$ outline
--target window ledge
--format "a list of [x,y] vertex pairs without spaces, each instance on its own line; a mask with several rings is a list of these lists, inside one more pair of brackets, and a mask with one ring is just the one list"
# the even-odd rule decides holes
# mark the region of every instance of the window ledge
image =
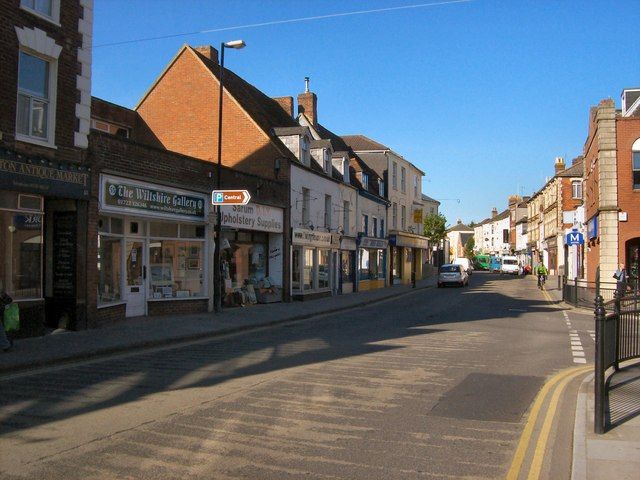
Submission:
[[116,302],[105,303],[97,306],[97,309],[101,309],[119,306],[121,305],[125,305],[128,303],[125,301],[114,301]]
[[57,149],[57,146],[53,143],[48,141],[18,133],[15,134],[15,139],[22,142],[29,143],[53,149]]
[[174,297],[170,298],[163,298],[157,299],[149,298],[148,297],[147,302],[164,302],[179,301],[200,300],[209,300],[209,296],[199,296],[195,297],[188,297],[178,298]]

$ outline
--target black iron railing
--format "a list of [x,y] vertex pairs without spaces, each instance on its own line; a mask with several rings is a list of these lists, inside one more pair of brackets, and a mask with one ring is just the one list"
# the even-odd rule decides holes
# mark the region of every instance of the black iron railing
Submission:
[[564,278],[562,288],[563,300],[577,307],[584,307],[589,308],[593,307],[597,295],[601,295],[606,303],[607,302],[614,299],[614,295],[617,287],[616,282],[591,282],[577,278],[571,279]]

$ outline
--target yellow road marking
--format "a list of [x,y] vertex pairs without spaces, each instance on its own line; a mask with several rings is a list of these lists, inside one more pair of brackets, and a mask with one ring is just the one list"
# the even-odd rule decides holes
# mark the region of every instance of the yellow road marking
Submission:
[[552,389],[554,385],[570,375],[581,373],[591,369],[590,365],[589,367],[575,367],[559,372],[546,383],[541,390],[538,395],[531,410],[531,413],[523,431],[510,468],[506,476],[506,480],[516,480],[519,478],[520,470],[526,454],[537,419],[538,415],[548,393]]
[[569,382],[578,376],[587,373],[585,368],[584,371],[579,371],[571,374],[563,379],[556,388],[550,401],[542,428],[539,435],[538,440],[528,476],[528,480],[535,480],[539,478],[547,445],[548,440],[560,397]]

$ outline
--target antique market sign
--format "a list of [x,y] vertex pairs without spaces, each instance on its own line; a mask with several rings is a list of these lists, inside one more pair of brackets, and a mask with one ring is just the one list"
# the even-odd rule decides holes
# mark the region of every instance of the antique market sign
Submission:
[[101,184],[101,210],[126,211],[133,213],[138,213],[158,214],[166,216],[179,216],[194,219],[204,219],[205,213],[206,196],[190,192],[185,192],[161,186],[111,177],[103,177]]
[[57,163],[42,159],[25,157],[9,150],[0,149],[0,189],[6,189],[52,196],[83,199],[89,196],[90,181],[88,172],[75,164]]
[[283,209],[253,203],[245,205],[221,206],[222,226],[226,227],[258,231],[277,233],[283,232]]

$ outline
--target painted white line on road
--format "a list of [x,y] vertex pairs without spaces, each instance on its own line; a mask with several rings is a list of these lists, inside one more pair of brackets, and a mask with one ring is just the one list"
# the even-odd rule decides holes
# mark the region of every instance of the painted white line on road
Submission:
[[581,351],[574,351],[572,353],[574,357],[584,357],[585,355],[584,351],[580,352]]
[[588,363],[587,362],[585,358],[580,358],[574,357],[573,360],[574,363],[584,364]]
[[571,347],[572,351],[583,351],[583,347],[581,345],[577,346],[573,345]]

